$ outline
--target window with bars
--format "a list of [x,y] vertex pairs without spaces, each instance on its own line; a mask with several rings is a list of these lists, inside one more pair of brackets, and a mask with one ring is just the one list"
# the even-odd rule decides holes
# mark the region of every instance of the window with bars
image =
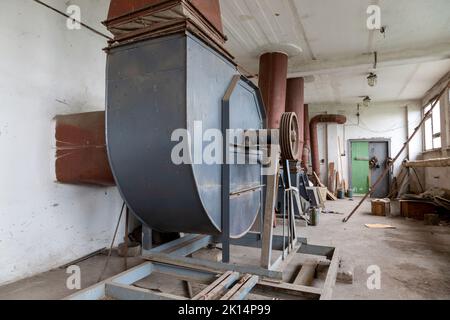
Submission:
[[[441,131],[441,106],[439,101],[436,105],[433,111],[425,121],[424,140],[424,147],[425,151],[428,151],[442,148]],[[432,102],[424,108],[424,116],[428,113],[432,106]]]

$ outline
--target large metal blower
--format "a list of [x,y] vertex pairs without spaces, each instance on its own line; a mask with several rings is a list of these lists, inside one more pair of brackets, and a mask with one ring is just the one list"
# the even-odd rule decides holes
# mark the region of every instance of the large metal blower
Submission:
[[[179,141],[171,141],[172,134],[178,129],[186,129],[193,138],[195,122],[201,122],[203,131],[222,128],[222,100],[236,72],[236,67],[230,62],[191,34],[180,34],[144,41],[109,50],[107,66],[107,140],[111,166],[118,186],[129,207],[145,224],[158,231],[210,234],[219,234],[221,230],[221,196],[222,190],[221,165],[197,164],[175,165],[171,159],[172,151]],[[263,185],[261,173],[261,164],[251,165],[232,165],[230,169],[231,183],[231,192],[238,195],[230,199],[230,235],[235,238],[246,234],[253,224],[262,206],[261,189],[240,193],[239,191]],[[255,87],[248,81],[241,79],[230,101],[230,129],[264,129],[264,109]],[[232,146],[232,153],[246,152],[238,146]],[[208,143],[204,142],[202,154]]]
[[[202,136],[210,129],[234,129],[258,131],[266,128],[264,108],[258,88],[244,77],[236,77],[239,73],[231,57],[222,46],[225,38],[221,32],[219,4],[210,6],[200,1],[147,1],[148,5],[137,8],[131,7],[128,1],[115,1],[111,6],[109,20],[104,23],[116,37],[107,50],[107,108],[106,112],[107,144],[110,163],[117,185],[128,206],[141,221],[154,230],[165,232],[178,232],[217,235],[222,233],[224,190],[229,194],[229,237],[239,238],[250,230],[263,207],[264,180],[261,161],[226,166],[229,173],[228,184],[223,181],[223,165],[195,161],[191,164],[175,164],[172,158],[173,149],[179,142],[172,135],[181,129],[185,129],[202,155],[210,142],[207,136]],[[226,148],[233,155],[243,154],[248,157],[244,134]],[[187,157],[194,160],[195,150],[190,149]],[[135,11],[116,14],[119,9]],[[288,121],[286,128],[297,127]],[[200,138],[197,130],[200,123],[201,127]],[[229,118],[225,125],[224,117]],[[291,139],[290,131],[286,136]]]

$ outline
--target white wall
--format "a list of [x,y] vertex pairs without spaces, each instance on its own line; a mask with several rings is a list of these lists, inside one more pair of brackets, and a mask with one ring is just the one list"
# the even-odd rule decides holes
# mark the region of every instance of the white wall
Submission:
[[[65,19],[29,0],[0,0],[0,101],[0,284],[20,279],[62,265],[82,256],[109,245],[122,202],[115,188],[98,188],[62,185],[54,183],[54,135],[52,120],[55,115],[104,109],[105,75],[105,54],[101,49],[106,46],[106,40],[86,30],[68,31]],[[103,31],[100,21],[106,18],[109,0],[50,1],[45,1],[65,11],[66,5],[74,3],[81,6],[83,21]]]
[[[419,103],[412,101],[384,103],[379,104],[375,103],[368,108],[361,106],[360,111],[360,121],[358,126],[357,111],[357,106],[341,105],[310,105],[310,117],[320,114],[341,114],[347,116],[347,121],[346,125],[328,124],[319,125],[319,147],[320,159],[325,159],[325,163],[321,165],[321,180],[327,182],[327,171],[329,162],[335,162],[335,167],[341,171],[338,156],[338,136],[341,144],[341,152],[345,152],[346,157],[342,157],[343,175],[348,183],[349,179],[348,160],[349,154],[348,141],[354,139],[369,139],[382,138],[391,140],[391,156],[394,157],[401,149],[407,138],[407,130],[410,135],[420,122],[421,115],[420,110]],[[410,159],[416,159],[422,150],[422,136],[420,132],[409,145]],[[406,151],[396,164],[394,171],[398,175],[402,160],[407,157]]]

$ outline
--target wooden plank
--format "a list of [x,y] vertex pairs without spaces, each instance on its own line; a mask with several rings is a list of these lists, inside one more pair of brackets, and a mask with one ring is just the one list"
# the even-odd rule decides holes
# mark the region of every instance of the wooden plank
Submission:
[[320,300],[331,300],[333,288],[336,282],[337,272],[338,272],[340,256],[339,255],[339,250],[335,247],[333,255],[324,285],[323,290],[323,292],[320,298]]
[[175,256],[168,255],[164,254],[155,253],[142,257],[145,259],[150,261],[182,267],[206,271],[216,272],[233,271],[243,273],[248,273],[264,277],[278,279],[282,279],[282,272],[271,270],[253,266],[220,263],[218,262],[208,261],[190,258]]
[[229,291],[219,300],[242,300],[248,295],[258,282],[260,277],[247,274]]
[[313,173],[313,174],[317,182],[317,183],[320,187],[327,188],[321,181],[317,174],[314,172]]
[[325,205],[325,203],[327,199],[327,193],[328,189],[323,187],[317,187],[318,194],[320,199],[321,205]]
[[320,180],[320,179],[314,171],[313,174],[316,180],[318,185],[322,188],[326,188],[328,199],[329,197],[329,200],[337,201],[338,200],[336,196],[332,193],[330,191]]
[[334,194],[336,190],[336,175],[335,164],[334,162],[330,162],[328,168],[328,188],[330,191],[330,192]]
[[301,268],[294,281],[293,284],[297,285],[310,286],[312,285],[316,274],[316,269],[318,265],[318,261],[316,260],[308,260],[303,264],[302,264]]
[[327,195],[329,200],[336,201],[338,200],[336,196],[328,190],[327,191]]
[[336,186],[336,191],[341,189],[342,187],[340,173],[338,170],[336,173],[335,179],[336,178],[335,184]]
[[[272,255],[273,224],[275,216],[275,207],[277,200],[278,187],[279,177],[279,157],[277,157],[275,168],[275,174],[267,177],[266,199],[265,206],[262,241],[261,258],[260,264],[262,268],[269,269],[271,265]],[[270,151],[274,151],[272,147]]]
[[264,292],[278,292],[288,294],[294,296],[298,296],[306,298],[315,299],[320,299],[322,292],[321,288],[290,284],[281,282],[273,282],[265,280],[258,282],[257,286],[256,286],[258,290],[262,290]]
[[225,273],[210,285],[195,296],[192,300],[213,300],[221,293],[228,288],[239,279],[239,273],[230,271]]
[[407,168],[421,168],[442,167],[450,167],[450,158],[435,158],[437,159],[422,160],[412,161],[408,161],[403,163],[403,166]]

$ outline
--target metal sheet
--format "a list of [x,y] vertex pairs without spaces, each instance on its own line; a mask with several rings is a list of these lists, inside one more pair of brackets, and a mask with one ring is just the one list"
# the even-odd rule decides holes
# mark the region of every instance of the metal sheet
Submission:
[[55,117],[56,127],[55,131],[56,151],[55,169],[57,181],[61,183],[70,184],[88,184],[104,186],[114,186],[115,182],[109,165],[106,147],[105,136],[105,112],[102,111],[98,112],[94,112],[66,115],[59,115]]
[[[187,129],[193,138],[195,121],[202,121],[203,131],[221,128],[221,101],[232,78],[237,73],[234,65],[192,35],[181,34],[136,43],[110,50],[108,54],[107,83],[107,141],[111,166],[119,188],[129,207],[148,226],[159,231],[207,234],[219,234],[221,229],[221,166],[204,164],[186,165],[175,165],[171,160],[172,149],[180,142],[171,142],[171,135],[177,129]],[[230,117],[232,128],[263,129],[263,112],[254,87],[241,80],[230,102],[231,113]],[[261,207],[261,191],[231,199],[231,237],[239,237],[248,232]],[[231,170],[231,192],[247,187],[263,184],[260,165],[232,165]],[[203,149],[209,144],[204,142]]]

